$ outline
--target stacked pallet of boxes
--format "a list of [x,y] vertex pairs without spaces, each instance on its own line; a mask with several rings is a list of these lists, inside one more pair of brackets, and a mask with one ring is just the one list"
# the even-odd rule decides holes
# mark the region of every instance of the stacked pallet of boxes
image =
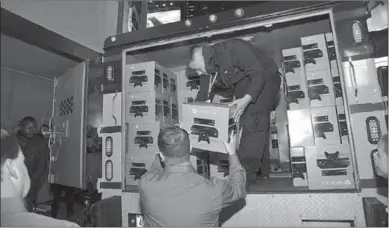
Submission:
[[145,173],[152,163],[155,157],[155,154],[159,151],[157,142],[159,132],[161,128],[179,123],[177,92],[177,76],[156,62],[152,61],[132,64],[126,66],[125,78],[126,82],[125,107],[125,121],[129,124],[128,131],[128,138],[126,151],[125,182],[125,186],[137,186],[140,178]]
[[179,99],[180,111],[186,115],[181,115],[181,126],[190,133],[190,137],[192,148],[191,161],[193,166],[197,168],[198,173],[202,175],[206,178],[214,177],[225,178],[228,174],[228,157],[225,153],[221,139],[227,140],[228,136],[228,132],[236,128],[235,123],[230,122],[231,113],[228,105],[223,103],[231,101],[231,99],[216,95],[211,103],[192,103],[196,98],[200,86],[199,76],[194,73],[188,73],[183,71],[179,78]]
[[353,170],[350,147],[348,143],[347,127],[343,103],[341,82],[338,70],[332,33],[301,37],[301,47],[286,49],[282,51],[288,91],[287,99],[289,104],[288,116],[291,150],[290,150],[293,174],[293,182],[295,186],[307,186],[311,190],[328,189],[342,189],[354,187]]

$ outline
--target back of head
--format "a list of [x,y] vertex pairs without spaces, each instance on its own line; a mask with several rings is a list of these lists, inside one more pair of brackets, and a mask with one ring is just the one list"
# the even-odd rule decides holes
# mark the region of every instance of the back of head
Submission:
[[173,126],[162,129],[158,136],[158,146],[161,153],[167,158],[179,158],[184,157],[189,155],[190,151],[190,145],[189,136],[187,132],[183,129],[177,126]]

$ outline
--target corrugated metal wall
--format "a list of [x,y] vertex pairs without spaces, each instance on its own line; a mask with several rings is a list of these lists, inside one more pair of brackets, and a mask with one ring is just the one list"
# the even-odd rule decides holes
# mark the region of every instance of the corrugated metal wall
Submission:
[[100,52],[102,52],[104,41],[107,37],[116,34],[117,19],[118,11],[118,2],[116,1],[57,1],[33,0],[3,0],[1,3],[2,7],[12,12],[59,34],[73,40],[94,50]]

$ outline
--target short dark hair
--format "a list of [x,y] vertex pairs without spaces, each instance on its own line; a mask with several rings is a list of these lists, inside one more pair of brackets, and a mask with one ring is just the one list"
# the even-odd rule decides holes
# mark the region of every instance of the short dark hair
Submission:
[[190,144],[188,132],[183,129],[177,126],[171,126],[161,130],[158,136],[158,146],[160,151],[164,156],[169,157],[173,157],[177,158],[187,156],[190,152]]
[[20,125],[22,125],[28,122],[30,122],[37,123],[36,119],[34,117],[30,116],[27,116],[23,117],[24,118],[20,121]]
[[18,142],[15,136],[11,136],[6,133],[6,131],[2,130],[1,131],[1,150],[0,148],[1,156],[1,167],[3,167],[5,161],[8,159],[14,160],[15,159],[19,156],[20,148],[18,144]]

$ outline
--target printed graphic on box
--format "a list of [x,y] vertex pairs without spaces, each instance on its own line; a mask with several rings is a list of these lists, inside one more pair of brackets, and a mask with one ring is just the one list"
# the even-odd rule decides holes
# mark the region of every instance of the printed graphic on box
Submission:
[[131,92],[135,93],[140,92],[149,92],[154,91],[158,93],[158,94],[162,94],[162,86],[163,88],[162,79],[162,74],[161,69],[164,69],[154,61],[150,62],[146,62],[131,64],[127,65],[126,70],[126,83],[127,85],[126,92]]
[[327,50],[327,46],[324,34],[318,34],[320,35],[315,35],[301,38],[301,42],[303,51],[304,59],[304,63],[306,72],[308,71],[324,69],[328,69],[329,71],[330,67],[329,60]]
[[312,122],[314,131],[315,141],[315,145],[323,145],[336,144],[340,144],[340,139],[339,130],[336,111],[334,106],[330,106],[326,107],[312,108],[311,110]]
[[299,110],[287,111],[289,130],[290,146],[292,147],[296,147],[313,146],[314,144],[313,130],[310,111],[309,109],[304,109],[306,110]]
[[329,60],[330,61],[331,73],[332,77],[336,77],[340,75],[337,63],[336,53],[334,41],[332,33],[329,33],[325,34],[327,44],[327,48]]
[[310,101],[308,95],[308,90],[307,83],[306,79],[304,74],[304,76],[290,76],[286,78],[287,82],[287,93],[286,100],[289,107],[287,108],[290,110],[294,110],[305,109],[309,108],[310,104]]
[[303,54],[302,48],[300,47],[295,47],[297,48],[283,49],[282,52],[283,59],[282,60],[283,68],[286,77],[302,77],[304,73]]
[[[126,106],[127,115],[126,121],[133,122],[143,121],[150,122],[159,121],[163,124],[171,124],[170,109],[169,102],[169,98],[159,95],[154,92],[145,92],[141,93],[127,93]],[[169,110],[165,110],[164,106],[167,100],[167,106]]]
[[137,186],[142,176],[148,171],[152,164],[155,158],[155,154],[151,154],[153,155],[143,156],[129,156],[126,158],[125,181],[126,181],[125,185],[128,186]]
[[173,125],[176,124],[178,124],[180,119],[179,116],[179,111],[178,100],[174,99],[175,98],[170,98],[171,110],[171,120]]
[[225,153],[223,141],[228,141],[230,132],[239,132],[238,125],[235,123],[232,117],[233,111],[225,104],[218,104],[202,102],[195,102],[182,105],[182,113],[186,113],[182,117],[182,127],[188,131],[193,148]]
[[311,102],[311,107],[318,107],[335,105],[334,88],[332,80],[332,78],[329,71],[327,70],[319,70],[317,71],[313,71],[307,72],[308,96]]
[[154,154],[159,151],[158,146],[158,135],[160,131],[160,122],[144,122],[141,121],[132,123],[129,126],[129,131],[128,146],[129,150],[128,153],[135,156],[136,155]]
[[327,145],[323,146],[307,147],[305,156],[306,156],[308,176],[308,183],[309,189],[313,190],[336,189],[350,189],[355,187],[353,175],[353,167],[351,161],[350,145],[346,144],[340,144],[336,145]]
[[306,186],[308,185],[306,161],[305,155],[305,151],[304,147],[292,147],[290,149],[291,163],[292,169],[293,185],[297,187],[300,186]]

